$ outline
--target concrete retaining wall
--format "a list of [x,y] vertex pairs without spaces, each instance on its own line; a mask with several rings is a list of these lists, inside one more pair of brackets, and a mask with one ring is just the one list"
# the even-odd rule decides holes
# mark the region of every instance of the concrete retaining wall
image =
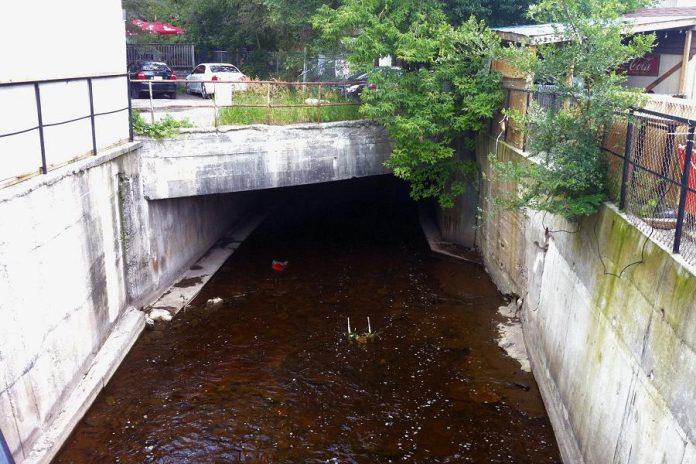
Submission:
[[149,199],[161,199],[265,189],[334,181],[390,173],[383,165],[391,152],[391,144],[383,128],[367,121],[349,121],[321,124],[305,124],[286,126],[264,126],[225,127],[217,131],[191,129],[174,139],[144,141],[143,158],[144,194]]
[[[142,196],[138,144],[130,144],[120,148],[0,191],[0,427],[17,462],[41,462],[61,445],[45,439],[56,419],[69,404],[75,403],[75,395],[83,395],[82,404],[97,393],[76,388],[119,324],[127,314],[129,323],[123,325],[130,334],[120,334],[110,348],[112,364],[117,364],[142,327],[142,315],[127,310],[128,306],[148,304],[210,247],[254,201],[252,195],[222,195],[148,202]],[[112,372],[107,368],[94,380],[99,390]]]
[[486,177],[481,194],[482,218],[477,240],[488,271],[503,292],[517,294],[524,299],[523,322],[528,352],[566,463],[657,463],[694,464],[696,460],[696,281],[693,268],[635,228],[612,205],[604,205],[599,214],[570,225],[560,218],[538,213],[501,211],[490,201],[502,190],[514,191],[518,186],[497,182],[487,160],[488,153],[496,152],[500,160],[521,159],[518,151],[487,136],[480,139],[478,151]]

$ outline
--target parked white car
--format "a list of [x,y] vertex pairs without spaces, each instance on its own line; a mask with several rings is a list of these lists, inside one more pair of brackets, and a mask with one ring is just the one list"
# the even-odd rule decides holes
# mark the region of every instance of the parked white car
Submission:
[[[187,82],[186,87],[186,93],[198,93],[204,98],[208,98],[214,94],[216,85],[223,85],[210,82],[195,82],[198,81],[215,81],[220,80],[222,81],[229,80],[237,81],[249,79],[235,66],[228,63],[200,63],[186,78]],[[227,84],[235,91],[246,91],[249,84],[239,83],[233,84]]]

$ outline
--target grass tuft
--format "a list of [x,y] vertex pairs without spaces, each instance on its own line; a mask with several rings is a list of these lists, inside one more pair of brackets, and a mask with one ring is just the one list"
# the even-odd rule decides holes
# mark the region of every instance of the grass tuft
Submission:
[[[271,86],[271,105],[317,104],[319,98],[319,90],[317,86],[279,88]],[[220,110],[220,124],[229,125],[267,124],[268,119],[268,111],[266,107],[259,108],[249,107],[225,107]],[[271,108],[270,113],[270,122],[274,125],[284,125],[289,124],[319,122],[319,109],[315,107],[295,107],[293,108]],[[361,119],[359,106],[321,107],[320,113],[321,122],[345,121]],[[268,89],[265,85],[251,83],[247,91],[233,93],[233,104],[253,104],[266,105]],[[344,103],[355,102],[337,92],[323,89],[321,95],[321,103]]]

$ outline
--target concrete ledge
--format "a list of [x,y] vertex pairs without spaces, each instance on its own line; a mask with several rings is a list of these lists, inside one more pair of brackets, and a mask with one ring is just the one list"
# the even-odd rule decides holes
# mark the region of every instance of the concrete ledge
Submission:
[[264,221],[269,213],[265,212],[251,216],[233,228],[191,268],[185,271],[181,277],[151,306],[153,310],[158,309],[168,311],[172,316],[184,308],[194,299],[205,285],[249,235]]
[[0,204],[13,198],[24,196],[41,187],[53,185],[65,178],[69,176],[78,174],[94,167],[108,162],[123,155],[131,152],[141,147],[142,142],[126,142],[118,145],[98,152],[97,156],[90,157],[82,159],[50,171],[46,174],[30,178],[24,181],[0,190]]
[[115,325],[109,336],[102,347],[96,355],[85,375],[76,387],[66,402],[64,407],[49,426],[44,431],[25,460],[22,464],[47,464],[53,459],[74,428],[84,415],[100,392],[108,382],[144,328],[145,314],[133,307],[129,307]]
[[461,246],[444,240],[437,225],[428,215],[423,204],[418,205],[419,220],[421,227],[430,248],[433,252],[454,258],[460,260],[484,266],[478,254]]

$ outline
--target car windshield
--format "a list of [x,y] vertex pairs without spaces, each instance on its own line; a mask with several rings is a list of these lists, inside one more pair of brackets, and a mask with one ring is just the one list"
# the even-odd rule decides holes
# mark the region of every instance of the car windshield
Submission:
[[367,76],[367,73],[363,72],[361,72],[348,76],[345,81],[353,81],[366,80]]
[[214,66],[210,66],[210,68],[211,72],[224,73],[237,73],[241,72],[234,66],[230,65],[212,65]]
[[168,71],[169,69],[165,64],[161,63],[144,63],[142,66],[142,70],[145,71]]

